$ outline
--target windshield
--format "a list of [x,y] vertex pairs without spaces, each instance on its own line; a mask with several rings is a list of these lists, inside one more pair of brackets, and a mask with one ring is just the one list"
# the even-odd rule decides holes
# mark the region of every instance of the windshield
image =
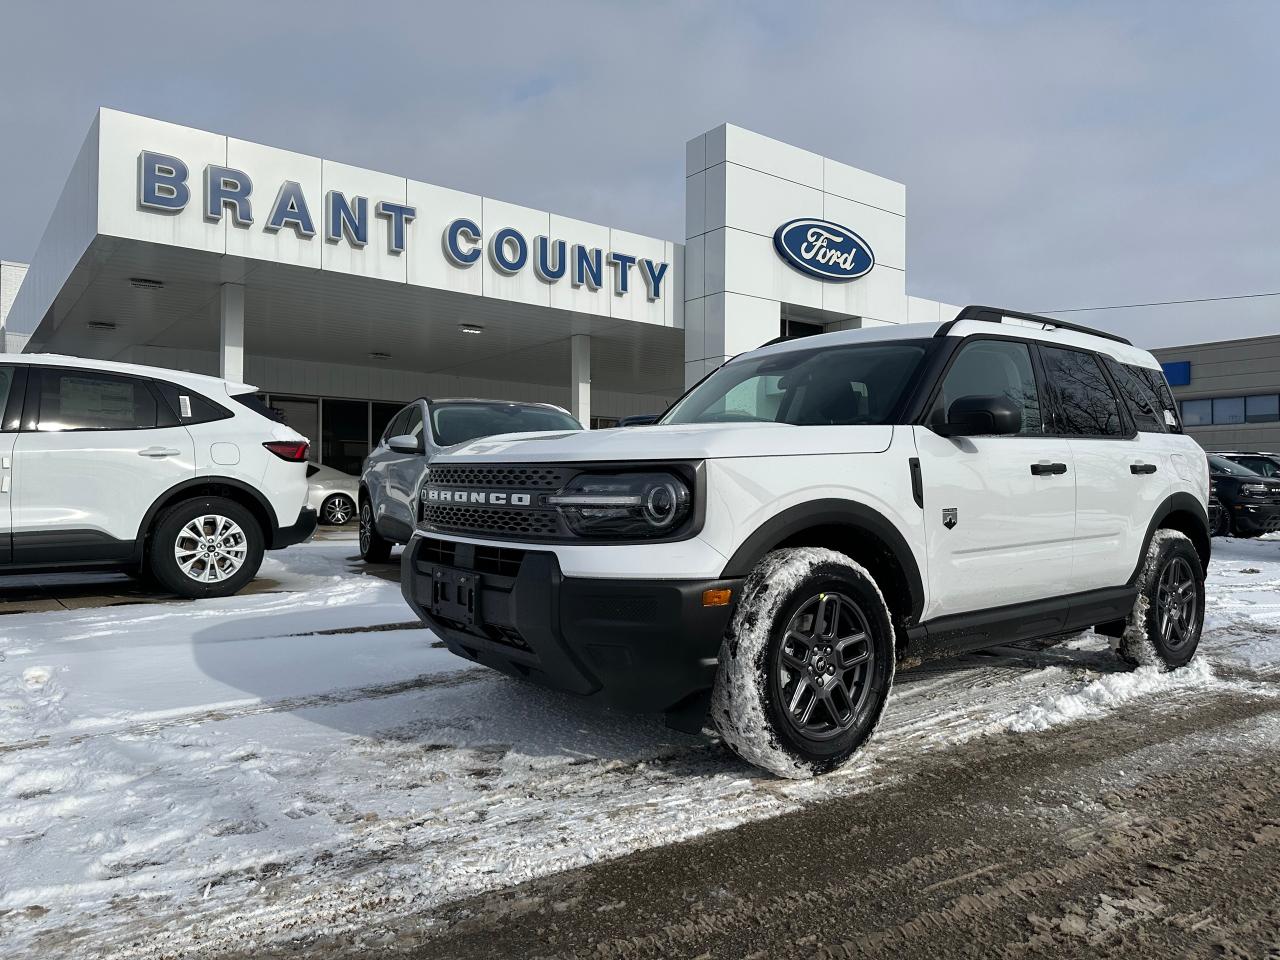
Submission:
[[882,424],[888,422],[924,358],[929,341],[912,340],[839,345],[750,356],[729,362],[718,369],[674,406],[662,420],[664,424],[771,422],[798,425],[841,425]]
[[1210,454],[1208,458],[1212,468],[1217,471],[1231,475],[1245,477],[1261,477],[1262,475],[1242,465],[1221,456]]
[[516,404],[495,404],[463,403],[431,405],[432,430],[435,441],[442,446],[449,446],[496,434],[544,431],[577,431],[582,429],[581,424],[568,413],[549,407],[539,407]]

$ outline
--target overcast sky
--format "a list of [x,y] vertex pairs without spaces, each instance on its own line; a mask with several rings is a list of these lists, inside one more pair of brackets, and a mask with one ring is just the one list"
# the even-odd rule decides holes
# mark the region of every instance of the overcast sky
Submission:
[[[683,239],[684,141],[727,120],[907,184],[909,291],[933,299],[1041,310],[1280,291],[1280,3],[1100,2],[801,3],[781,2],[490,3],[157,3],[6,0],[0,12],[0,259],[30,260],[97,106],[108,106],[664,237]],[[1147,347],[1280,331],[1279,297],[1198,306],[1075,314],[1073,319],[1118,329]]]

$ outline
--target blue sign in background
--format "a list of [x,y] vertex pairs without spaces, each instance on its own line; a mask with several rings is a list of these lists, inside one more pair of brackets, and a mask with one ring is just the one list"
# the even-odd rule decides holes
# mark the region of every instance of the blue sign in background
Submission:
[[1191,380],[1191,361],[1178,361],[1161,364],[1165,376],[1170,386],[1184,386],[1189,384]]

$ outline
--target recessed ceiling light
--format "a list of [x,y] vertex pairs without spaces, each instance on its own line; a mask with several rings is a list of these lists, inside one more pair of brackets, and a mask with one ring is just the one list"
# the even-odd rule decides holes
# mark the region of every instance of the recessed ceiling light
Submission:
[[477,335],[483,333],[485,327],[469,324],[459,324],[458,327],[459,331],[465,334],[475,334]]
[[368,354],[369,358],[375,360],[383,361],[392,359],[391,354],[379,351],[375,351]]
[[89,329],[108,331],[113,331],[117,329],[117,325],[114,321],[98,320],[90,320],[87,324]]
[[129,280],[132,287],[145,290],[159,290],[164,288],[164,282],[157,280],[138,277],[134,277]]

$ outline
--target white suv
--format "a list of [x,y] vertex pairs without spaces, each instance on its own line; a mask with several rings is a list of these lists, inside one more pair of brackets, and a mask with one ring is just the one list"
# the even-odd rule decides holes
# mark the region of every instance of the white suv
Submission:
[[650,428],[476,441],[436,458],[423,485],[423,522],[404,554],[402,584],[409,605],[460,655],[514,675],[632,709],[665,712],[673,725],[698,730],[707,716],[738,755],[784,776],[807,776],[844,763],[872,732],[887,698],[897,662],[1096,627],[1131,661],[1181,667],[1196,651],[1204,612],[1204,573],[1210,555],[1206,457],[1181,427],[1158,361],[1121,338],[1042,317],[973,306],[948,323],[892,326],[778,342],[736,357],[698,384]]
[[315,511],[307,506],[306,439],[270,417],[249,386],[171,370],[50,355],[20,355],[0,363],[0,572],[27,572],[52,569],[116,568],[151,575],[170,591],[190,598],[233,595],[255,576],[265,550],[283,547],[310,537],[316,525]]

